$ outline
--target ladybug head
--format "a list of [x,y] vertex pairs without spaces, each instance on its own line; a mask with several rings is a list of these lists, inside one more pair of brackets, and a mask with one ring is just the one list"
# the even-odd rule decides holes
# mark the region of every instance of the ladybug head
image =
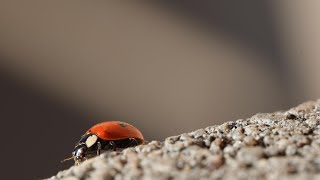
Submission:
[[75,162],[81,161],[85,158],[86,150],[87,152],[87,147],[83,144],[79,145],[77,145],[74,149],[72,153],[73,159],[74,157]]
[[83,135],[79,141],[76,145],[72,153],[72,156],[76,164],[78,164],[82,161],[86,159],[86,156],[89,149],[94,146],[97,142],[98,138],[95,134],[91,133],[86,133],[88,134]]

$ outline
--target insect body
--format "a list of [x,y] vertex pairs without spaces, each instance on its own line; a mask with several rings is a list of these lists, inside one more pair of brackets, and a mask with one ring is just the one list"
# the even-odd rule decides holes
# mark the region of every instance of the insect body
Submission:
[[103,151],[114,150],[121,149],[138,145],[144,143],[144,139],[142,133],[136,128],[130,124],[118,121],[108,121],[97,124],[92,127],[81,137],[79,141],[76,145],[72,153],[72,157],[77,165],[84,160],[91,157],[98,155]]

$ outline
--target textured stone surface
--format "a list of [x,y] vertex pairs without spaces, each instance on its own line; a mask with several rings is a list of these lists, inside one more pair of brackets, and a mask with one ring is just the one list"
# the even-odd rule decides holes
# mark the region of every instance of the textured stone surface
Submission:
[[50,179],[65,179],[72,180],[88,178],[95,179],[210,179],[320,179],[320,99],[316,102],[308,102],[284,112],[266,113],[259,113],[250,118],[227,122],[221,125],[216,125],[194,131],[176,136],[168,137],[164,142],[152,141],[148,144],[126,149],[120,152],[108,152],[84,162],[78,166],[74,166],[67,170],[59,172],[56,176],[51,177]]

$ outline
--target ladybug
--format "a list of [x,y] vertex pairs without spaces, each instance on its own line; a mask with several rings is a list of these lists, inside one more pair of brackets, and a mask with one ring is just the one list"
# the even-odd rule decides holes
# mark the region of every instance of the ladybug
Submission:
[[106,121],[108,122],[103,122],[95,125],[88,130],[84,135],[82,135],[79,141],[76,145],[72,153],[72,157],[64,160],[74,159],[76,165],[83,161],[91,157],[98,155],[103,151],[108,151],[112,150],[114,151],[118,149],[122,149],[139,145],[144,143],[144,138],[141,132],[134,126],[124,122],[116,121]]

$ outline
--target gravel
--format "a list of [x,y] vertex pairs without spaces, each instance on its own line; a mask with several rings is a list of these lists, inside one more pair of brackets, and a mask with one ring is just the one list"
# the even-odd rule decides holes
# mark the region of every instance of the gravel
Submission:
[[197,130],[192,132],[166,138],[164,142],[154,141],[144,145],[126,149],[120,152],[108,152],[65,170],[50,178],[51,180],[60,179],[72,180],[83,179],[115,179],[119,180],[126,179],[320,179],[320,100],[313,102],[307,102],[289,110],[284,112],[266,113],[259,113],[250,118],[227,122],[221,125],[216,125]]

